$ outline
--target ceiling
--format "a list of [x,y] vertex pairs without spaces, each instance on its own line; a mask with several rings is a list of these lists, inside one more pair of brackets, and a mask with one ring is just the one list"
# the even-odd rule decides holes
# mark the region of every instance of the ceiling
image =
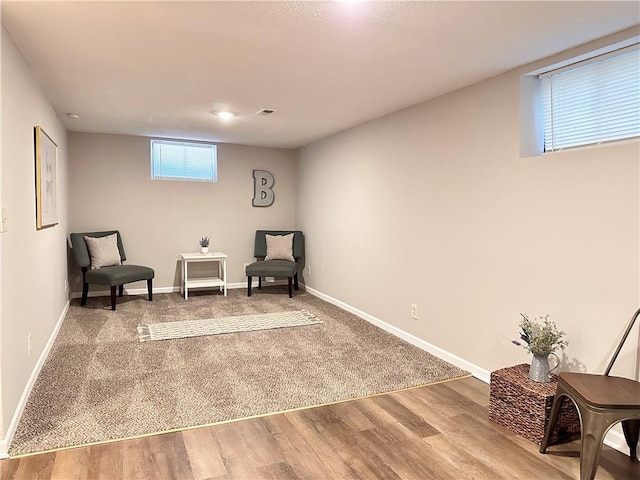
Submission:
[[[167,137],[264,146],[296,148],[348,128],[482,80],[525,64],[640,23],[640,2],[512,2],[397,1],[263,2],[174,2],[2,1],[2,21],[67,129],[75,131]],[[226,122],[212,114],[222,109],[232,110],[238,116]],[[275,110],[271,116],[255,116],[262,107]],[[68,118],[67,112],[78,113],[79,119]]]

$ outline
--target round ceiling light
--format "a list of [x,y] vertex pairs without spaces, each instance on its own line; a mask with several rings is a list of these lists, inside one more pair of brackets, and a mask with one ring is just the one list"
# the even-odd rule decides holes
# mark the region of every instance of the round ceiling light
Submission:
[[235,117],[235,114],[229,111],[219,111],[214,114],[217,116],[217,117],[223,120],[229,120]]

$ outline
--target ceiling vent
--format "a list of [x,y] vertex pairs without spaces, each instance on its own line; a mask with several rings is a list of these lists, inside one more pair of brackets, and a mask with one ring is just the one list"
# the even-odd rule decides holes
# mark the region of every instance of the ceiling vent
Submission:
[[276,111],[272,109],[262,108],[264,109],[260,109],[255,115],[260,116],[265,116],[273,114]]

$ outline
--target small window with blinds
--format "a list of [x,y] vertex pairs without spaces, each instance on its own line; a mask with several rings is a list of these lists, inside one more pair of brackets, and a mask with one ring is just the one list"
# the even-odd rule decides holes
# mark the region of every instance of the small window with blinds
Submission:
[[156,140],[151,140],[151,179],[217,182],[217,146],[212,144],[180,141]]
[[544,151],[548,152],[568,148],[632,138],[640,136],[640,51],[637,45],[540,75],[542,87],[542,99],[544,130]]

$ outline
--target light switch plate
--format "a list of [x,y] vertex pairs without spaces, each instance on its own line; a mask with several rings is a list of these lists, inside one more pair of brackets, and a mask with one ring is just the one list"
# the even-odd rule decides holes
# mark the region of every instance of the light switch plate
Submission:
[[2,206],[1,211],[0,234],[1,233],[3,233],[7,231],[7,219],[6,208]]

